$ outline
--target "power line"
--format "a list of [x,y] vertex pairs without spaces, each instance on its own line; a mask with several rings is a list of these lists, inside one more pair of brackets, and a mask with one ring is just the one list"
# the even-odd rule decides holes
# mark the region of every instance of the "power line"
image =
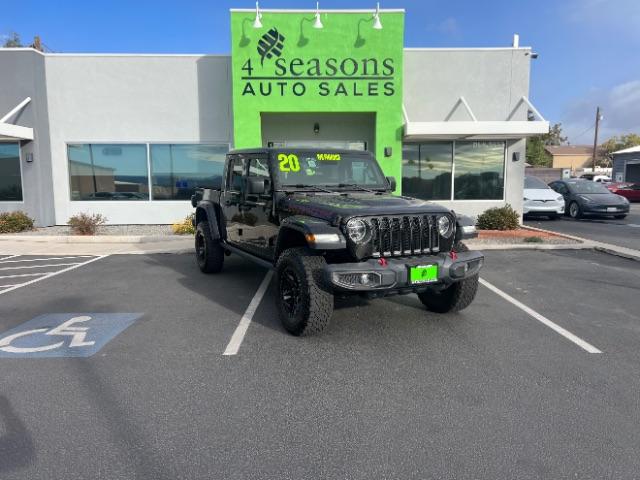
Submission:
[[591,130],[595,129],[594,128],[594,125],[592,125],[588,127],[588,128],[578,135],[573,137],[574,142],[576,141],[574,140],[582,136]]

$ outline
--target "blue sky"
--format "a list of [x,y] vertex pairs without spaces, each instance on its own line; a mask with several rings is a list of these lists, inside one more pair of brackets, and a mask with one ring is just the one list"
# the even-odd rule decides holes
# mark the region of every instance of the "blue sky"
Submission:
[[[383,8],[405,8],[407,12],[405,42],[407,47],[509,46],[514,32],[520,34],[521,45],[532,46],[540,57],[532,63],[531,99],[545,117],[552,122],[561,122],[572,143],[583,144],[593,142],[592,126],[596,104],[604,109],[601,138],[628,132],[640,133],[640,0],[439,0],[381,1]],[[251,8],[255,3],[245,0],[127,1],[123,0],[80,2],[23,0],[19,2],[5,2],[0,17],[0,36],[16,30],[26,42],[38,33],[48,47],[59,52],[197,53],[229,53],[229,7]],[[323,0],[320,8],[372,8],[376,3],[362,0]],[[262,8],[315,8],[315,1],[262,0]]]

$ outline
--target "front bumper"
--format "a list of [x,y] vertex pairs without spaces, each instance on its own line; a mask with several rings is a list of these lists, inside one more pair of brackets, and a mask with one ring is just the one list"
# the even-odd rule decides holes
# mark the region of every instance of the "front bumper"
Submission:
[[[442,253],[435,255],[414,256],[405,258],[371,259],[361,262],[354,263],[328,264],[324,269],[323,275],[325,283],[335,291],[356,293],[363,292],[385,295],[396,293],[415,292],[424,290],[431,287],[441,288],[474,275],[478,273],[484,262],[484,256],[481,252],[473,251],[459,252],[453,257],[448,253]],[[421,266],[432,266],[437,264],[437,277],[425,283],[410,283],[410,267]],[[369,282],[361,283],[364,274]]]
[[625,214],[629,213],[630,207],[629,205],[617,205],[613,206],[609,205],[599,205],[595,204],[583,203],[582,206],[582,212],[585,214],[606,215],[610,215]]
[[564,202],[552,201],[544,201],[546,202],[530,200],[523,203],[523,214],[527,215],[530,214],[564,214],[565,204]]

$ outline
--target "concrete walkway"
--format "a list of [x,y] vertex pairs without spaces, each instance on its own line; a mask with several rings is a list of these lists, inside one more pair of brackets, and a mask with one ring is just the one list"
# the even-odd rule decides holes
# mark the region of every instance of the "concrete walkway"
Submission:
[[49,255],[53,254],[76,255],[138,254],[163,253],[181,253],[193,251],[193,236],[164,237],[122,236],[44,236],[22,235],[0,235],[0,255]]
[[[171,253],[189,253],[193,251],[193,236],[187,236],[146,236],[43,236],[21,235],[0,235],[0,255],[91,255]],[[576,240],[581,243],[567,244],[511,244],[501,243],[489,244],[472,240],[465,242],[473,250],[518,250],[591,249],[631,259],[640,261],[640,251],[632,249],[563,234],[561,236]],[[546,230],[529,227],[529,229],[547,232]]]

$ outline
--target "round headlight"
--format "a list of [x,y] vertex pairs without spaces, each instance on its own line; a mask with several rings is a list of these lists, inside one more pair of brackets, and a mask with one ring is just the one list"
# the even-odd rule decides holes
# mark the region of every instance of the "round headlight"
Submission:
[[437,221],[438,232],[442,236],[446,238],[450,236],[452,232],[451,222],[448,216],[440,216]]
[[347,233],[350,239],[354,242],[359,242],[363,240],[366,234],[366,226],[365,222],[359,219],[352,219],[348,221],[346,227]]

